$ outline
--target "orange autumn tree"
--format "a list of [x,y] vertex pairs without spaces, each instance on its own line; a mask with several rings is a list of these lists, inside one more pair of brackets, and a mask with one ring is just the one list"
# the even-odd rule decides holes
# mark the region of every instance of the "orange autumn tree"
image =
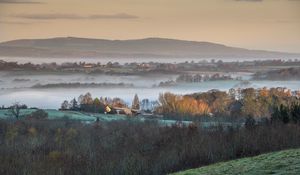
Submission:
[[257,90],[259,91],[259,95],[262,97],[269,97],[270,93],[268,89],[265,87],[264,88]]
[[159,99],[161,104],[159,108],[158,109],[159,112],[166,114],[170,114],[187,115],[195,116],[198,115],[204,115],[209,113],[210,111],[209,105],[205,102],[201,100],[196,100],[195,98],[187,96],[182,96],[176,95],[169,93],[164,93],[166,94],[161,94]]
[[200,112],[200,114],[206,114],[211,113],[211,110],[208,104],[205,102],[201,100],[198,100],[198,112]]
[[207,103],[201,100],[197,100],[191,97],[185,96],[184,96],[180,98],[181,99],[177,101],[177,112],[178,114],[193,115],[204,115],[209,113],[210,111],[209,107]]

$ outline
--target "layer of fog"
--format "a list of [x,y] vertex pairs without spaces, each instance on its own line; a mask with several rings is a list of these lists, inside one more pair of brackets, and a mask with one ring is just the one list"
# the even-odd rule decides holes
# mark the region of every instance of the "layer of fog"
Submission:
[[158,84],[162,81],[167,81],[176,79],[177,75],[162,75],[156,76],[158,75],[140,76],[129,76],[109,75],[75,74],[67,73],[69,74],[56,74],[42,75],[36,74],[28,75],[24,75],[23,72],[19,73],[5,72],[0,72],[0,89],[12,89],[29,88],[37,84],[41,84],[44,85],[48,84],[71,83],[119,83],[134,84],[135,87],[146,88]]
[[[75,97],[76,98],[81,94],[89,92],[95,97],[119,97],[125,100],[130,105],[135,93],[138,94],[139,98],[142,99],[147,98],[151,100],[158,100],[159,93],[170,92],[178,94],[185,94],[199,92],[204,92],[212,89],[216,89],[226,91],[232,88],[242,87],[240,88],[252,87],[256,88],[269,87],[285,87],[294,90],[300,90],[300,81],[239,81],[235,80],[219,81],[210,81],[198,83],[180,83],[174,86],[164,87],[153,87],[153,85],[157,85],[162,81],[175,80],[178,75],[134,76],[119,76],[99,75],[77,74],[67,74],[61,75],[57,74],[47,75],[24,75],[16,73],[15,74],[3,72],[0,72],[0,105],[8,106],[15,102],[18,102],[26,104],[31,107],[35,107],[51,109],[55,109],[59,108],[63,100],[70,100]],[[61,88],[39,89],[32,89],[30,87],[36,84],[46,84],[69,83],[73,83],[104,83],[132,83],[135,87],[123,88]],[[249,74],[241,73],[232,73],[232,77],[241,76],[244,80],[250,78]]]

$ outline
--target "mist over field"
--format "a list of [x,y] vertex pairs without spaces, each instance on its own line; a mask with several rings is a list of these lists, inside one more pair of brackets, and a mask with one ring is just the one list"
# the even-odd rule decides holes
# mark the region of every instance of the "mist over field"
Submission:
[[[251,87],[255,88],[272,87],[285,87],[292,90],[299,90],[300,82],[295,80],[287,81],[279,81],[263,80],[259,81],[255,80],[250,80],[251,76],[251,73],[243,72],[237,72],[227,73],[225,74],[237,77],[241,76],[244,81],[249,79],[249,84],[243,85],[241,80],[232,80],[222,81],[224,80],[196,83],[179,83],[174,86],[166,87],[157,87],[161,81],[162,82],[174,80],[179,76],[174,74],[168,75],[158,74],[144,76],[132,75],[96,75],[76,73],[50,74],[27,74],[15,72],[0,72],[0,98],[0,104],[7,106],[15,102],[20,102],[32,107],[36,107],[48,109],[58,109],[62,101],[66,99],[70,100],[89,91],[94,97],[109,97],[111,98],[118,97],[126,101],[129,106],[135,94],[138,94],[141,99],[157,100],[160,93],[169,92],[177,94],[189,94],[199,92],[205,92],[213,89],[217,89],[223,91],[227,91],[232,88],[247,88]],[[131,84],[134,86],[125,88],[121,87],[106,88],[108,87],[70,87],[66,88],[62,87],[50,88],[33,88],[36,85],[59,84],[62,83],[120,83]]]

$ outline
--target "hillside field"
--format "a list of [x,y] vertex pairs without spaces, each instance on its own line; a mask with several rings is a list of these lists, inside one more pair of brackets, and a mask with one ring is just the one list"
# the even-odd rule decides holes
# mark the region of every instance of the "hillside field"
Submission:
[[211,165],[196,169],[193,169],[172,174],[175,175],[223,175],[227,174],[234,175],[241,174],[248,175],[279,174],[286,174],[293,175],[300,174],[300,149],[292,149],[289,150],[271,153],[259,155],[254,157],[246,158],[225,162],[223,162]]

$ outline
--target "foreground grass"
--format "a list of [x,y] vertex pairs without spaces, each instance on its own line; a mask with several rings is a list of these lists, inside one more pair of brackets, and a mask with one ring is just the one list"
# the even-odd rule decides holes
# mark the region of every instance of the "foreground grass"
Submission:
[[249,158],[245,158],[211,165],[196,169],[193,169],[173,174],[175,175],[218,175],[231,174],[229,175],[236,174],[256,175],[269,174],[288,174],[293,175],[300,174],[300,149],[293,149],[289,150],[271,153],[265,154],[258,156]]

